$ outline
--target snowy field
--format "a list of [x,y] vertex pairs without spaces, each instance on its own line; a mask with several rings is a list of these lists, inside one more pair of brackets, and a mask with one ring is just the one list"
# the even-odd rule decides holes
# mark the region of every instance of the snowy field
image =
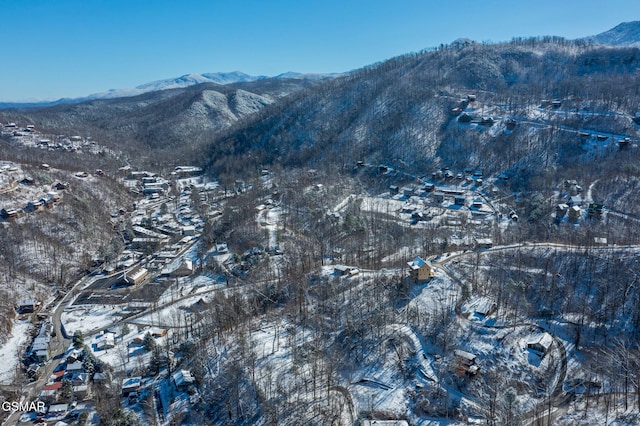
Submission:
[[16,368],[20,361],[19,356],[20,349],[27,343],[30,336],[28,332],[32,324],[27,320],[17,320],[14,324],[12,333],[8,340],[0,349],[0,384],[11,384],[15,374]]

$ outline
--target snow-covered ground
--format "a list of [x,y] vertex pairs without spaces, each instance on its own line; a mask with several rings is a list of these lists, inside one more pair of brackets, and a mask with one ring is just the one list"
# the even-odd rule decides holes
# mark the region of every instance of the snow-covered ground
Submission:
[[120,305],[85,305],[78,307],[79,306],[67,307],[61,316],[62,323],[68,335],[73,335],[76,331],[80,331],[85,335],[95,330],[109,326],[120,319],[123,316],[126,306]]
[[28,332],[31,326],[31,322],[27,320],[16,320],[13,327],[12,333],[6,343],[0,347],[0,384],[10,384],[15,376],[16,368],[20,361],[19,352],[28,342],[30,336]]

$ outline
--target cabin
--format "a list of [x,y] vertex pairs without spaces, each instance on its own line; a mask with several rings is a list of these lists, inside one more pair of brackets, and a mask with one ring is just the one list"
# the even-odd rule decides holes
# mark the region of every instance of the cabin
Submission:
[[458,116],[457,120],[458,122],[463,123],[469,123],[473,120],[472,116],[466,113],[462,113]]
[[183,277],[192,275],[194,271],[193,263],[192,261],[187,259],[183,259],[179,266],[171,272],[171,276],[176,277]]
[[479,123],[482,125],[487,126],[491,126],[495,123],[495,119],[493,117],[489,116],[486,116],[481,118]]
[[389,188],[389,191],[391,195],[395,195],[399,194],[399,187],[395,185],[391,185]]
[[548,333],[544,333],[533,337],[527,342],[527,348],[540,354],[542,358],[548,353],[553,343],[553,338]]
[[167,333],[167,329],[156,327],[152,327],[147,330],[147,332],[151,334],[152,337],[156,338],[165,337]]
[[581,210],[579,206],[575,205],[568,209],[568,216],[570,221],[574,222],[578,221],[581,213]]
[[556,215],[556,219],[557,217],[559,219],[564,217],[567,213],[569,209],[569,207],[568,205],[563,203],[564,204],[558,204],[556,207],[556,212],[555,210]]
[[187,370],[178,370],[172,374],[172,380],[177,390],[181,391],[185,391],[191,386],[195,384],[195,379],[191,372]]
[[72,363],[67,363],[66,370],[69,373],[79,373],[84,371],[83,366],[83,362],[78,360]]
[[491,238],[477,238],[475,241],[475,245],[477,249],[487,249],[492,248],[493,244],[493,242]]
[[490,316],[497,311],[497,304],[489,299],[481,297],[483,298],[479,298],[473,302],[473,312],[481,317],[485,318]]
[[349,273],[352,268],[348,266],[340,265],[335,265],[334,268],[334,275],[338,276],[340,277],[349,275]]
[[97,338],[96,347],[99,350],[105,350],[110,349],[115,347],[115,334],[113,333],[107,332]]
[[411,186],[406,186],[402,188],[403,195],[407,197],[410,197],[414,195],[416,190],[415,187]]
[[464,195],[456,195],[454,198],[454,204],[458,206],[465,206],[466,198]]
[[423,282],[429,280],[435,276],[435,270],[433,266],[429,261],[425,260],[418,256],[412,261],[407,263],[409,267],[409,272],[411,280],[415,283]]
[[631,139],[627,137],[626,138],[620,139],[618,142],[619,148],[620,150],[624,150],[628,149],[631,145]]
[[64,190],[69,188],[69,183],[67,182],[57,182],[57,183],[53,185],[53,189],[57,190],[58,191]]
[[461,350],[454,350],[454,355],[457,361],[458,366],[460,373],[465,373],[471,375],[476,375],[479,371],[479,366],[476,364],[477,356],[469,352]]
[[7,209],[3,208],[0,212],[0,214],[3,218],[8,219],[14,219],[19,217],[21,212],[22,211],[14,208],[11,208]]
[[138,376],[123,379],[121,389],[121,394],[123,397],[127,397],[131,394],[138,393],[141,387],[142,378]]
[[16,308],[16,309],[20,314],[32,313],[38,308],[40,304],[34,300],[30,299],[26,299],[19,302]]
[[137,285],[144,281],[148,274],[148,270],[142,267],[138,267],[126,273],[124,278],[124,282],[129,285]]
[[69,405],[67,404],[56,404],[54,405],[50,405],[47,412],[47,416],[51,418],[52,417],[61,417],[66,415],[69,410]]
[[437,203],[442,203],[444,200],[444,193],[440,191],[437,191],[433,193],[433,195],[434,201]]

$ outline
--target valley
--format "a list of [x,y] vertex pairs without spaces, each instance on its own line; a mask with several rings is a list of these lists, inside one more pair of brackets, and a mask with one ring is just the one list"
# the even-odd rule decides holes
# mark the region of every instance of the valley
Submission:
[[639,348],[640,323],[638,195],[640,141],[637,48],[605,47],[550,37],[491,44],[464,42],[392,59],[342,76],[310,82],[262,79],[229,86],[205,84],[133,96],[32,110],[1,110],[0,173],[2,294],[0,331],[4,344],[0,374],[4,401],[45,401],[48,412],[7,411],[5,424],[233,424],[528,425],[637,424],[640,418]]

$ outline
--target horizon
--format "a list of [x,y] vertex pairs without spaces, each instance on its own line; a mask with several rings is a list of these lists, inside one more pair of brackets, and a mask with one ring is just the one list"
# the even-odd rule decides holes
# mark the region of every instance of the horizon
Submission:
[[238,71],[254,76],[275,76],[288,72],[311,73],[344,73],[397,56],[432,48],[463,38],[492,43],[508,42],[516,37],[556,36],[573,39],[599,34],[623,23],[639,19],[640,5],[634,0],[613,0],[604,7],[597,0],[557,2],[542,0],[533,4],[517,4],[504,0],[495,0],[483,3],[461,0],[455,7],[410,0],[391,5],[379,0],[343,3],[332,0],[306,5],[290,0],[269,4],[248,0],[241,4],[213,4],[198,0],[187,0],[178,6],[166,0],[159,0],[151,6],[144,2],[64,0],[31,4],[13,2],[2,6],[3,24],[0,35],[4,40],[2,51],[7,65],[0,70],[0,102],[34,102],[83,97],[112,90],[130,89],[149,83],[187,75]]

